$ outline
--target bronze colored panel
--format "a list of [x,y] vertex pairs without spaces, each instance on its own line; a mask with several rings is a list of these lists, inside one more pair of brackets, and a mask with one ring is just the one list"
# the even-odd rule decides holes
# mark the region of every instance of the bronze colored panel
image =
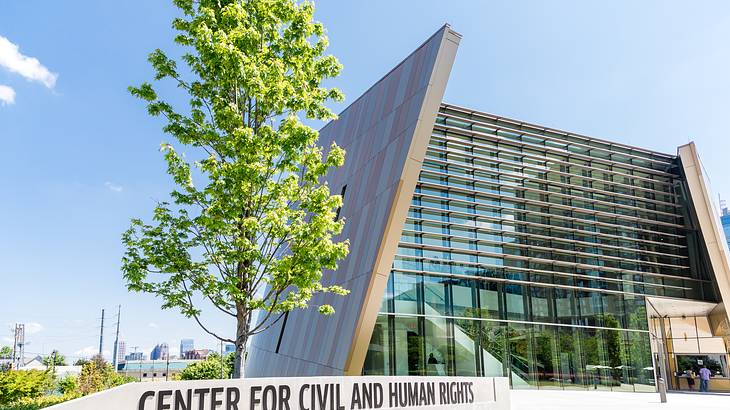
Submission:
[[327,124],[320,132],[320,144],[326,148],[334,141],[347,150],[345,166],[333,171],[327,178],[331,192],[338,193],[346,183],[347,189],[341,215],[347,222],[343,236],[350,240],[351,252],[335,272],[326,272],[322,282],[343,284],[352,291],[347,297],[318,296],[312,304],[331,303],[338,313],[331,317],[321,317],[314,308],[290,313],[278,353],[274,353],[280,332],[279,328],[254,337],[247,364],[248,376],[276,375],[280,376],[340,374],[359,374],[405,218],[438,109],[443,96],[460,37],[448,27],[444,26],[341,113],[338,119]]

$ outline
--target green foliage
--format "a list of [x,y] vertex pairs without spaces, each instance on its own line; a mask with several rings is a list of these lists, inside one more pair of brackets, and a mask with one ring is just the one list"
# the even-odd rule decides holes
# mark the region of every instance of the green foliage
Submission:
[[54,350],[51,355],[44,357],[42,361],[44,365],[49,367],[54,366],[66,366],[65,356],[61,355],[58,351]]
[[11,358],[12,354],[12,348],[9,346],[3,346],[1,347],[0,348],[0,358],[6,359],[7,358]]
[[[179,71],[177,62],[158,49],[148,56],[157,80],[170,80],[188,95],[188,106],[180,110],[160,97],[149,82],[129,90],[147,103],[149,115],[165,117],[164,131],[176,139],[176,145],[161,144],[168,172],[178,187],[171,194],[171,201],[158,203],[151,224],[135,218],[122,238],[126,248],[122,269],[129,290],[155,294],[163,299],[162,308],[178,308],[185,316],[194,318],[203,329],[220,340],[237,344],[236,376],[240,375],[242,351],[249,336],[265,330],[285,312],[306,307],[316,293],[348,294],[340,285],[324,286],[321,281],[323,270],[334,269],[348,251],[348,242],[332,239],[342,231],[344,220],[337,221],[335,211],[343,203],[339,195],[331,195],[328,185],[320,183],[330,169],[343,165],[345,152],[335,144],[325,149],[318,145],[318,132],[300,122],[299,114],[311,120],[328,120],[336,117],[324,103],[343,100],[340,90],[322,87],[323,80],[337,76],[342,68],[334,56],[324,54],[328,45],[323,25],[313,20],[314,4],[289,0],[174,0],[184,16],[172,22],[179,34],[174,40],[187,50],[181,60],[186,67]],[[208,330],[200,319],[202,298],[236,321],[235,338],[222,337]],[[325,304],[316,307],[321,314],[334,314],[332,306]],[[263,311],[257,324],[251,325],[252,314],[258,310]]]
[[59,392],[65,395],[68,394],[75,394],[78,390],[79,385],[78,384],[78,377],[71,375],[66,375],[57,381],[57,387]]
[[[234,367],[235,354],[231,353],[223,358],[223,362],[218,354],[210,354],[207,359],[199,362],[194,363],[186,367],[179,375],[179,380],[196,380],[221,379],[221,373],[224,379],[228,379],[232,376]],[[221,372],[221,367],[223,368],[223,372]]]
[[5,372],[0,372],[0,404],[6,404],[14,402],[22,398],[34,398],[39,397],[53,389],[53,377],[48,371],[32,370],[12,370]]
[[88,363],[89,361],[89,360],[82,358],[78,358],[74,363],[75,366],[82,366]]
[[[101,358],[97,357],[83,365],[81,375],[77,377],[68,375],[56,381],[50,371],[26,370],[11,371],[0,373],[0,410],[27,410],[38,409],[50,406],[85,395],[134,381],[134,377],[127,377],[114,372],[112,366]],[[59,393],[62,395],[53,395]]]
[[134,377],[121,375],[115,372],[111,364],[103,360],[104,359],[98,356],[83,365],[82,369],[77,381],[78,386],[76,390],[80,395],[85,395],[114,387],[127,383],[135,381]]
[[79,397],[79,394],[67,394],[60,396],[43,396],[31,398],[27,397],[9,404],[0,404],[0,410],[35,410],[55,405]]

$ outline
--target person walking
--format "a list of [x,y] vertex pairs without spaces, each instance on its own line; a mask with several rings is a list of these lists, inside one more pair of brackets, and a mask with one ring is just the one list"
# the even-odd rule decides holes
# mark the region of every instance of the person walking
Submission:
[[695,385],[694,374],[692,370],[693,369],[689,369],[684,373],[686,374],[688,387],[690,391],[694,391],[694,383]]
[[703,364],[703,367],[699,370],[700,380],[700,391],[703,392],[708,392],[709,390],[709,381],[711,377],[711,371],[708,369]]

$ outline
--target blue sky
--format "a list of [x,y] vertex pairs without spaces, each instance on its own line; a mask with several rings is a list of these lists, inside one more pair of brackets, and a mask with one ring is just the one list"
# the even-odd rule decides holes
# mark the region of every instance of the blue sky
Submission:
[[[160,122],[147,116],[143,105],[128,94],[125,88],[153,77],[145,56],[155,48],[172,49],[170,21],[176,12],[169,1],[75,1],[53,2],[0,0],[0,36],[15,44],[23,55],[37,59],[46,70],[32,80],[0,67],[0,84],[15,90],[14,103],[0,104],[0,198],[0,344],[7,344],[13,322],[28,323],[28,352],[46,353],[55,348],[70,356],[87,355],[98,349],[98,320],[102,306],[108,310],[104,350],[112,350],[112,322],[117,303],[122,305],[122,339],[148,352],[158,342],[170,342],[174,354],[181,337],[193,337],[200,347],[215,347],[215,342],[173,311],[162,311],[153,296],[126,292],[119,269],[122,252],[120,237],[131,217],[147,217],[157,199],[164,199],[171,188],[158,147],[167,137],[161,133]],[[348,104],[447,21],[463,38],[446,94],[446,101],[501,115],[670,153],[689,140],[696,141],[715,194],[730,195],[730,183],[725,176],[728,157],[727,119],[730,108],[730,6],[726,2],[620,1],[593,2],[575,1],[374,1],[348,2],[324,0],[317,3],[317,18],[328,27],[332,51],[344,65],[343,75],[331,82],[346,93]],[[210,317],[215,329],[232,331],[234,326],[217,317]]]

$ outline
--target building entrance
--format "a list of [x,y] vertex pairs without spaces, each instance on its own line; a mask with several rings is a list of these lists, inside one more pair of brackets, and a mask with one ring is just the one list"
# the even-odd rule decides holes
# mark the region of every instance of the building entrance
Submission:
[[[727,337],[722,330],[722,326],[713,325],[713,317],[721,316],[718,312],[722,305],[704,302],[690,301],[681,301],[659,298],[647,298],[650,320],[650,331],[652,335],[652,349],[657,367],[667,366],[667,387],[672,390],[699,390],[700,382],[700,371],[704,366],[710,371],[711,377],[709,384],[709,391],[730,391],[730,369],[728,365],[728,349],[726,343]],[[660,363],[662,355],[666,363]],[[657,354],[661,348],[663,355]]]

